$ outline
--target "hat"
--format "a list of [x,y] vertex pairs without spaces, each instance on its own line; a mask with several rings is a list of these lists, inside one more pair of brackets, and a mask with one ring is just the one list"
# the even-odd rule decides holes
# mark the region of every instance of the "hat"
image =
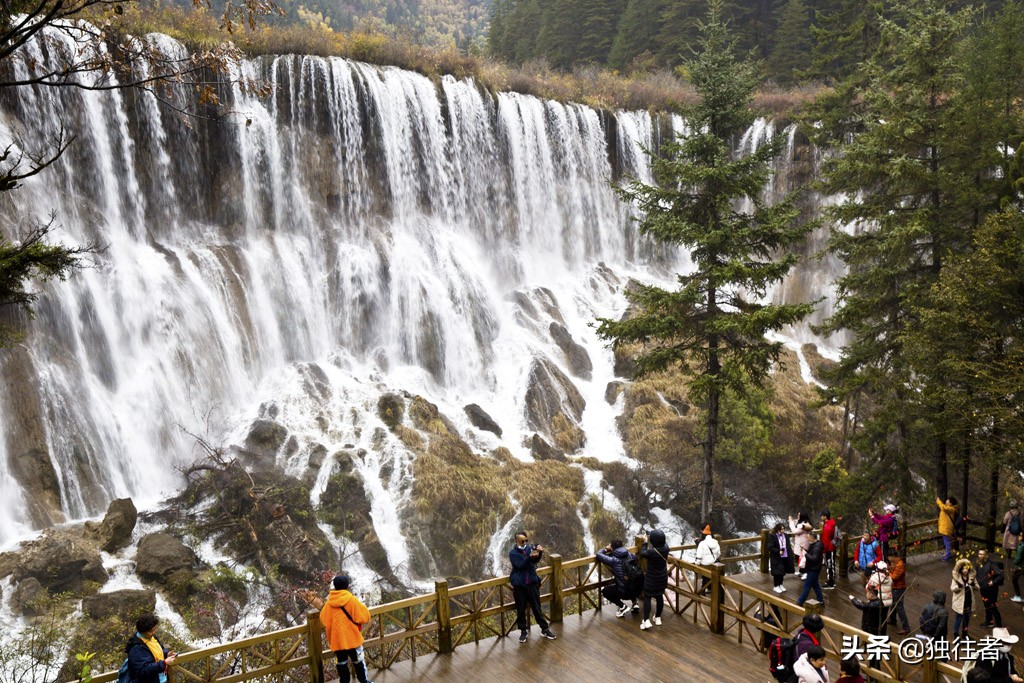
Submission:
[[709,524],[705,526],[706,527],[702,530],[702,534],[706,535],[710,535],[712,534],[712,530],[711,529],[710,524]]
[[883,510],[888,513],[892,513],[896,511],[897,509],[896,505],[892,504],[885,504],[887,505],[883,506]]
[[996,639],[1004,643],[1010,644],[1014,644],[1018,642],[1019,638],[1018,636],[1010,634],[1007,628],[997,627],[992,629],[992,638]]
[[887,571],[888,567],[887,563],[883,561],[879,561],[874,564],[875,570]]
[[348,590],[350,583],[350,578],[346,575],[338,575],[334,577],[332,584],[335,590]]

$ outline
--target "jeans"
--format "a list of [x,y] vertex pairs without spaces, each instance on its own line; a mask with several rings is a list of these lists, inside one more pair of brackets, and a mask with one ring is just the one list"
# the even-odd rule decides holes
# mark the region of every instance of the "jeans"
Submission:
[[796,603],[798,606],[802,605],[809,595],[812,586],[816,594],[816,599],[820,602],[824,602],[824,598],[822,590],[819,583],[820,568],[813,570],[807,570],[801,593]]
[[955,638],[960,636],[962,632],[967,630],[971,616],[970,612],[965,612],[964,614],[954,613],[955,615],[952,638]]
[[549,624],[544,615],[541,607],[539,586],[535,584],[529,584],[525,586],[513,586],[513,592],[517,613],[517,625],[520,631],[529,631],[529,623],[527,609],[531,609],[538,625],[543,632],[549,628]]
[[950,561],[952,558],[952,540],[950,536],[942,536],[945,547],[945,553],[942,560],[946,561]]
[[888,614],[888,623],[895,626],[898,615],[901,627],[903,630],[909,630],[909,621],[905,609],[903,597],[907,589],[893,589],[893,605]]

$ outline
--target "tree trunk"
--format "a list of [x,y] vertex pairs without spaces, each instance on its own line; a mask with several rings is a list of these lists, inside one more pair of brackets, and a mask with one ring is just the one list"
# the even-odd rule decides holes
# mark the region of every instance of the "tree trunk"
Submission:
[[[712,334],[708,338],[709,351],[707,372],[713,379],[709,390],[707,402],[707,412],[706,435],[703,451],[704,461],[701,489],[701,524],[710,523],[713,503],[714,460],[716,455],[717,437],[719,429],[719,415],[720,393],[716,383],[721,369],[718,353],[718,335]],[[715,291],[712,287],[709,292],[709,304],[714,303]]]
[[960,515],[966,518],[968,515],[968,505],[970,486],[971,463],[970,460],[970,449],[969,445],[965,443],[963,447],[962,456],[962,484],[960,506]]
[[942,438],[937,446],[935,457],[936,471],[936,486],[938,497],[944,501],[948,498],[949,492],[948,463],[948,446],[946,440]]
[[999,502],[1000,465],[998,461],[993,461],[990,481],[988,518],[990,525],[987,530],[986,536],[989,551],[994,553],[996,532],[995,524],[997,519]]

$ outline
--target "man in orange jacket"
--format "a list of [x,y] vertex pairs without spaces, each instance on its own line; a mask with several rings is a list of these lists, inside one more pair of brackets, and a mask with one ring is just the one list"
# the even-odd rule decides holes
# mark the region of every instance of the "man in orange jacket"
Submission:
[[349,591],[350,579],[345,575],[338,575],[333,578],[333,588],[321,611],[321,618],[327,637],[329,647],[335,653],[337,660],[337,669],[341,683],[349,683],[351,679],[347,659],[352,661],[359,683],[368,683],[363,648],[362,627],[370,621],[369,611],[365,605]]

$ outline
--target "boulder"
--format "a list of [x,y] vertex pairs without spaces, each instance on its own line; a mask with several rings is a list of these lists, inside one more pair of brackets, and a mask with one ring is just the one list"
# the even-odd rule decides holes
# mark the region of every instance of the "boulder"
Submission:
[[128,546],[131,542],[132,534],[137,522],[138,513],[133,501],[129,498],[115,500],[111,503],[103,520],[98,524],[90,522],[86,522],[86,532],[98,541],[101,549],[106,552],[114,552]]
[[258,419],[253,421],[248,434],[244,441],[244,447],[249,451],[251,455],[264,460],[268,460],[273,463],[278,452],[287,439],[288,431],[285,427],[278,423],[267,419]]
[[569,368],[573,375],[588,381],[592,378],[593,364],[585,348],[576,342],[564,326],[556,322],[552,322],[548,328],[552,338],[564,354]]
[[82,599],[82,609],[84,614],[93,619],[100,620],[115,616],[128,623],[132,623],[142,614],[155,612],[156,593],[152,590],[125,589],[105,593],[101,593]]
[[475,427],[483,431],[487,431],[492,433],[499,437],[502,437],[502,430],[494,420],[477,404],[469,404],[463,408],[470,421]]
[[623,392],[625,389],[625,383],[621,381],[616,380],[610,382],[606,385],[605,396],[606,402],[610,405],[614,405],[618,398]]
[[192,571],[198,563],[195,553],[179,539],[164,532],[157,532],[143,537],[139,542],[136,557],[136,571],[144,579],[165,583],[176,572],[180,570]]
[[565,461],[566,457],[563,453],[549,444],[538,434],[534,433],[528,443],[531,449],[531,453],[534,458],[538,460],[550,460]]
[[41,615],[41,600],[47,596],[46,590],[35,577],[30,577],[17,584],[11,595],[10,604],[13,611],[29,617]]
[[92,545],[71,531],[64,529],[47,529],[39,539],[25,543],[18,554],[18,563],[12,574],[12,579],[16,584],[33,577],[51,593],[70,592],[76,594],[84,594],[96,588],[89,583],[102,584],[109,578],[103,568],[99,551]]
[[404,400],[396,394],[391,393],[387,393],[380,396],[377,406],[377,412],[382,421],[393,431],[404,420],[405,405]]
[[552,423],[556,416],[562,413],[578,424],[586,402],[571,380],[547,359],[540,358],[534,360],[530,373],[525,400],[525,410],[528,426],[549,436],[555,434]]

